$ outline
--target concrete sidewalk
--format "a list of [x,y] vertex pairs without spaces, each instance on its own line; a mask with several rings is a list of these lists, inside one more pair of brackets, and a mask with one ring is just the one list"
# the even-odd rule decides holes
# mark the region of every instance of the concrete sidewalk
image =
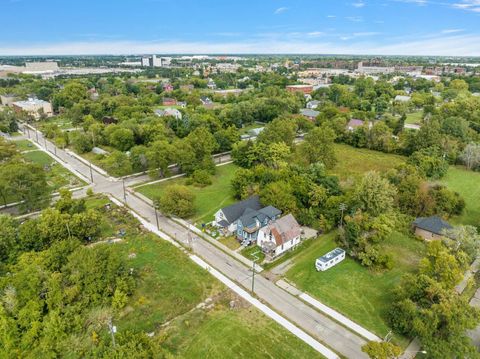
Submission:
[[277,280],[276,285],[277,285],[291,294],[301,299],[323,313],[334,319],[349,329],[367,339],[370,341],[377,341],[379,342],[383,340],[377,336],[373,333],[369,331],[333,309],[325,305],[309,295],[299,290],[294,286],[282,279],[278,281]]

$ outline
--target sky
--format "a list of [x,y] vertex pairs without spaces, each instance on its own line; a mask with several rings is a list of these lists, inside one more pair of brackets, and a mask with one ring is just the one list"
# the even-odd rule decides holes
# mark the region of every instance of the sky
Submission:
[[144,54],[149,53],[182,54],[288,54],[292,53],[307,54],[423,55],[480,56],[480,0],[350,0],[105,0],[0,0],[0,55],[64,55],[87,54]]

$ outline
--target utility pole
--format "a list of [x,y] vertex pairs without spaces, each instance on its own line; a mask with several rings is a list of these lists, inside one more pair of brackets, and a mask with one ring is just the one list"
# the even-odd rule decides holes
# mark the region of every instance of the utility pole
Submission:
[[252,262],[252,290],[251,288],[252,295],[254,294],[254,290],[255,276],[255,269],[256,261],[260,258],[257,256],[258,252],[258,251],[250,255],[255,259]]
[[155,205],[154,204],[155,217],[156,219],[157,229],[160,230],[159,227],[159,222],[157,209]]
[[122,178],[123,190],[124,199],[124,203],[127,204],[126,192],[125,185],[125,180],[126,179]]
[[339,208],[341,212],[341,219],[340,226],[343,227],[343,222],[344,212],[347,208],[347,205],[344,203],[340,203]]
[[94,182],[93,179],[92,165],[91,162],[89,162],[90,176],[92,184]]

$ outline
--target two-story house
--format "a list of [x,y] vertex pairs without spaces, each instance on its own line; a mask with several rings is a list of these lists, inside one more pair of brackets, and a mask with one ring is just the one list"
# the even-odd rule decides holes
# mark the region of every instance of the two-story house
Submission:
[[248,244],[256,242],[258,235],[259,230],[264,227],[270,222],[278,218],[281,214],[280,210],[272,206],[268,206],[258,210],[246,209],[242,216],[237,220],[236,233],[237,239]]

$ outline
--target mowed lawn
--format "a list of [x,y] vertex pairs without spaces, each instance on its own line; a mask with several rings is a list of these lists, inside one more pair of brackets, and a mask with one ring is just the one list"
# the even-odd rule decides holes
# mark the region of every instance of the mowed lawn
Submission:
[[[394,257],[394,269],[377,272],[367,269],[354,260],[348,257],[343,262],[324,272],[317,272],[314,265],[316,259],[338,246],[335,242],[335,231],[328,234],[320,237],[306,250],[299,253],[293,260],[295,264],[286,272],[286,277],[304,291],[319,299],[323,303],[335,309],[381,337],[385,336],[390,330],[387,320],[387,314],[393,299],[393,289],[399,283],[401,276],[405,273],[414,271],[424,252],[424,243],[395,231],[384,244],[387,253],[391,253]],[[408,343],[405,338],[395,336],[395,341],[401,345]]]
[[461,167],[450,166],[446,176],[440,181],[449,188],[459,193],[465,199],[466,206],[462,215],[454,217],[450,220],[455,224],[459,224],[480,226],[480,173],[478,172],[469,171]]
[[408,124],[421,124],[423,119],[423,111],[418,111],[410,113],[407,114],[405,123]]
[[383,172],[393,168],[401,163],[405,162],[405,157],[393,154],[388,154],[367,149],[361,149],[343,144],[335,144],[335,150],[338,163],[330,172],[338,176],[342,181],[350,177],[361,175],[366,172],[376,170],[374,171]]
[[[221,166],[216,166],[216,175],[212,177],[212,184],[205,187],[198,187],[191,185],[188,186],[195,195],[195,213],[191,220],[196,223],[206,223],[212,221],[215,212],[219,209],[235,202],[232,193],[230,183],[238,167],[234,163]],[[136,188],[136,190],[151,199],[162,194],[167,186],[174,184],[185,184],[187,178],[178,178]]]
[[20,140],[16,141],[12,141],[15,145],[17,149],[17,150],[22,151],[36,150],[37,148],[31,141],[27,140]]

